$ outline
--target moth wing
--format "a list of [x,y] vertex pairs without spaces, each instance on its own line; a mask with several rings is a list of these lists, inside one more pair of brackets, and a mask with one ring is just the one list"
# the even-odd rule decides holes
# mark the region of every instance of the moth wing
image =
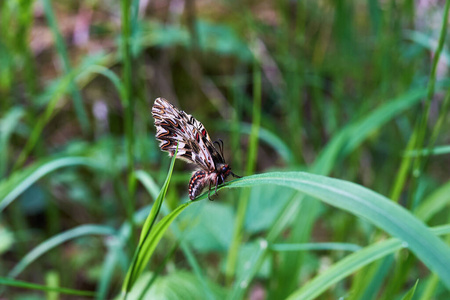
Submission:
[[[215,164],[211,152],[211,146],[216,153],[217,151],[212,144],[206,131],[201,123],[191,116],[180,110],[163,98],[157,98],[152,108],[152,114],[155,121],[156,133],[156,137],[160,142],[160,147],[162,151],[168,152],[170,156],[173,156],[178,144],[178,150],[177,157],[191,163],[197,164],[201,168],[208,171],[215,171]],[[203,129],[208,137],[203,136],[201,129]]]
[[223,157],[217,150],[214,146],[214,143],[212,142],[210,137],[206,129],[202,123],[196,119],[191,115],[187,114],[183,111],[179,111],[185,121],[189,124],[191,124],[197,129],[200,134],[200,139],[202,139],[207,149],[212,157],[213,161],[215,164],[220,163],[225,163],[225,161]]

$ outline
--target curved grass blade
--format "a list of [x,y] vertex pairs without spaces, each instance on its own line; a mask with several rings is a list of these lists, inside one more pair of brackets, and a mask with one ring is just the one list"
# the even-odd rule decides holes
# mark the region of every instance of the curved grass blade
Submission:
[[101,166],[91,159],[80,157],[63,157],[43,162],[39,162],[20,171],[16,171],[12,176],[7,179],[0,182],[0,212],[1,212],[22,193],[39,179],[57,169],[64,167],[81,165],[94,168],[98,168]]
[[272,184],[290,187],[308,195],[319,199],[326,203],[345,210],[357,216],[362,217],[394,236],[405,242],[410,250],[428,267],[439,275],[444,284],[450,289],[450,269],[446,266],[450,266],[450,247],[431,233],[429,229],[419,220],[406,210],[383,196],[361,186],[346,181],[300,172],[274,172],[250,176],[232,181],[226,187],[248,187],[265,184]]
[[[183,234],[180,230],[175,222],[172,225],[172,230],[179,242],[180,247],[186,257],[189,264],[197,278],[200,284],[204,294],[204,299],[215,299],[214,295],[207,283],[201,268],[196,260],[194,255],[188,244],[183,239]],[[160,190],[151,176],[147,173],[143,171],[136,171],[136,178],[142,183],[149,193],[154,199],[157,199],[159,191]],[[164,214],[169,214],[169,209],[163,204],[161,208],[163,213]],[[207,193],[205,193],[195,200],[196,201],[206,198]],[[170,181],[173,181],[173,175]]]
[[8,278],[4,278],[0,277],[0,285],[4,285],[11,286],[19,288],[23,288],[28,289],[45,291],[50,292],[58,292],[63,294],[79,296],[84,296],[91,297],[95,295],[95,293],[91,291],[87,291],[71,289],[67,288],[54,287],[42,285],[26,282]]
[[96,299],[99,300],[107,299],[108,293],[116,265],[118,265],[121,267],[121,271],[126,272],[129,262],[128,257],[125,253],[124,248],[126,248],[126,244],[131,233],[131,226],[128,225],[130,224],[126,224],[120,228],[116,235],[116,239],[109,239],[106,241],[107,249],[108,249],[103,263],[101,275],[98,281],[96,291],[97,289]]
[[386,104],[375,110],[360,120],[352,123],[341,130],[335,136],[327,145],[319,155],[314,164],[313,172],[324,175],[329,173],[332,169],[338,157],[342,152],[344,155],[348,154],[355,149],[373,132],[378,129],[384,124],[389,121],[397,115],[417,103],[426,95],[427,90],[423,88],[421,89],[413,90],[395,99],[391,100]]
[[155,227],[154,229],[144,241],[138,252],[136,256],[135,263],[135,267],[131,273],[131,267],[127,276],[128,281],[125,282],[129,285],[126,286],[127,290],[123,290],[124,296],[130,291],[133,284],[135,283],[139,276],[143,272],[155,249],[157,245],[161,239],[163,235],[170,225],[181,212],[188,206],[193,203],[192,201],[183,204],[178,207],[172,212],[161,220]]
[[[413,90],[387,102],[388,103],[369,113],[366,117],[358,121],[353,122],[339,131],[320,153],[310,170],[315,173],[325,175],[330,173],[337,161],[353,150],[363,142],[371,132],[378,129],[393,118],[407,109],[419,102],[426,94],[426,89]],[[294,211],[298,211],[299,201],[293,198],[279,217],[275,226],[269,232],[267,238],[269,242],[276,238],[289,222],[287,221],[296,217],[292,214],[299,215]],[[245,291],[239,283],[243,281],[238,278],[234,293],[236,299],[242,298]],[[260,268],[261,264],[256,265],[252,265],[248,272],[250,274],[256,274],[256,270]],[[305,227],[311,226],[312,222],[314,222],[315,218],[310,218],[305,225]],[[365,122],[365,118],[371,118],[372,123]],[[243,280],[247,280],[249,276],[245,275]],[[266,254],[263,250],[260,255],[264,256]],[[256,261],[263,262],[263,257]],[[384,118],[388,115],[391,119]],[[315,208],[317,211],[317,204]],[[347,146],[348,143],[351,147]]]
[[135,172],[135,174],[136,178],[142,183],[150,195],[156,200],[158,196],[159,192],[159,188],[158,186],[151,176],[150,176],[145,172],[141,170],[139,170]]
[[22,108],[18,107],[12,107],[0,120],[0,154],[1,152],[0,159],[0,178],[2,178],[5,173],[7,169],[7,164],[9,156],[8,144],[10,137],[14,131],[17,127],[17,125],[22,117],[24,116],[25,112]]
[[[168,188],[173,170],[174,165],[178,150],[178,146],[172,158],[171,164],[164,184],[145,222],[142,229],[138,246],[134,255],[132,262],[122,286],[122,296],[125,298],[139,276],[147,265],[152,253],[148,252],[150,245],[155,242],[154,239],[154,234],[151,230],[155,223]],[[172,215],[176,210],[164,218],[157,224],[159,225],[168,217]],[[161,234],[154,247],[163,235]],[[142,177],[142,174],[138,175]],[[171,221],[167,226],[170,225]]]
[[[410,40],[421,46],[434,53],[437,51],[439,41],[435,39],[429,35],[426,34],[418,31],[410,30],[405,30],[405,37]],[[441,54],[444,59],[441,60],[442,63],[449,65],[450,61],[450,53],[444,48]]]
[[[293,153],[289,148],[284,141],[279,138],[278,136],[267,129],[261,127],[259,128],[258,137],[262,143],[263,142],[272,147],[285,162],[286,164],[291,165],[295,165],[295,157]],[[248,123],[242,122],[240,124],[240,130],[242,134],[250,135],[252,131],[252,125]],[[224,130],[233,130],[229,127],[223,127]]]
[[450,181],[437,189],[420,204],[417,208],[414,214],[420,219],[426,222],[432,218],[435,214],[441,211],[446,207],[450,205]]
[[9,272],[8,277],[16,277],[28,266],[38,258],[47,252],[63,243],[81,236],[92,235],[100,235],[115,236],[115,230],[110,227],[98,225],[82,225],[64,232],[57,235],[43,242],[36,247],[23,257],[19,263]]
[[93,55],[95,56],[89,57],[82,62],[79,67],[66,74],[62,77],[54,80],[38,98],[36,101],[38,105],[45,104],[46,106],[44,111],[37,119],[37,121],[34,125],[30,135],[26,143],[13,166],[13,170],[19,169],[24,163],[29,154],[34,148],[39,139],[44,128],[48,123],[57,113],[63,105],[56,105],[63,101],[63,96],[67,93],[75,77],[81,72],[87,68],[104,60],[104,57],[100,55]]
[[[400,240],[392,237],[391,239],[371,245],[357,252],[351,254],[333,265],[325,271],[304,285],[297,291],[290,295],[288,299],[300,299],[304,300],[311,299],[315,299],[322,293],[335,284],[353,273],[359,269],[377,260],[404,248],[404,243]],[[433,235],[442,235],[450,233],[450,225],[447,225],[429,229]]]
[[[55,41],[57,50],[65,73],[68,74],[71,72],[71,68],[69,60],[67,48],[58,26],[56,18],[50,0],[43,0],[43,4],[44,12]],[[72,95],[76,115],[83,131],[83,133],[89,133],[90,122],[87,116],[86,110],[84,106],[83,101],[80,91],[73,80],[69,83],[70,85],[70,91]]]
[[344,154],[347,154],[352,151],[358,146],[374,131],[403,111],[409,108],[416,103],[417,103],[426,95],[427,91],[426,89],[416,89],[418,90],[413,90],[395,99],[375,110],[352,126],[349,140],[344,147]]
[[83,78],[87,77],[86,75],[93,73],[100,74],[104,76],[110,80],[113,84],[118,92],[120,96],[120,100],[122,101],[122,104],[125,108],[126,104],[124,99],[125,95],[124,87],[118,76],[112,71],[106,67],[101,65],[95,64],[97,65],[93,65],[89,66],[79,75],[76,77]]

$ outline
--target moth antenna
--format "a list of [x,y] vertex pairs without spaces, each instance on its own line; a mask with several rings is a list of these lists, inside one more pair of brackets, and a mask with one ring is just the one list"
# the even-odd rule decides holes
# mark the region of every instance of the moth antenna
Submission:
[[218,141],[214,141],[213,144],[216,144],[216,142],[220,151],[220,143]]
[[223,141],[220,139],[216,140],[218,141],[214,141],[214,145],[215,144],[217,143],[221,156],[224,157],[223,150]]
[[221,142],[222,146],[222,156],[223,156],[224,142],[220,139],[218,140]]

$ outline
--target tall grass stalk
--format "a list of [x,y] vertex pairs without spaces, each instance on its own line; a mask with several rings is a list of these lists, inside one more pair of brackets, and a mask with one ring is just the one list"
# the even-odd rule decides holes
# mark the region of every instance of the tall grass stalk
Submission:
[[27,90],[29,95],[33,96],[37,94],[37,83],[36,68],[32,52],[29,41],[30,39],[30,34],[33,23],[33,6],[34,0],[25,0],[19,2],[19,14],[18,18],[19,24],[17,31],[16,38],[16,42],[18,50],[23,60],[24,78],[27,86]]
[[[429,82],[428,87],[427,97],[425,101],[425,106],[419,122],[416,124],[418,125],[415,129],[417,136],[416,149],[421,149],[424,145],[428,126],[428,122],[431,104],[435,92],[436,78],[437,67],[443,50],[444,45],[447,32],[448,22],[448,18],[450,7],[450,0],[447,0],[445,4],[444,12],[442,21],[442,25],[440,33],[439,42],[438,46],[434,54]],[[424,165],[422,162],[422,157],[420,156],[414,160],[413,175],[413,189],[411,195],[413,197],[418,184],[417,182],[423,171]]]
[[[430,143],[430,140],[426,141],[426,137],[428,130],[428,122],[431,104],[435,93],[436,77],[437,67],[443,48],[447,31],[447,27],[450,4],[450,0],[447,0],[445,5],[438,47],[437,48],[434,54],[428,87],[427,88],[427,94],[421,116],[419,118],[414,129],[411,139],[416,138],[415,149],[421,149],[426,143]],[[398,259],[397,263],[398,263],[393,279],[388,282],[383,294],[386,297],[398,293],[402,287],[403,283],[407,277],[416,259],[412,256],[408,256],[403,260]],[[414,159],[413,163],[411,183],[411,188],[409,194],[408,206],[414,208],[414,199],[416,195],[420,179],[426,167],[422,156],[419,156]],[[413,158],[404,158],[408,160]]]
[[[447,23],[449,8],[449,1],[446,1],[442,26],[440,34],[439,44],[433,59],[431,72],[425,102],[425,108],[411,135],[408,143],[406,147],[407,152],[416,149],[420,149],[424,146],[431,103],[435,90],[437,65],[443,49],[447,28]],[[412,188],[409,193],[410,200],[414,198],[419,178],[424,170],[426,164],[421,161],[422,157],[415,158],[403,156],[401,164],[396,176],[392,189],[390,198],[394,201],[398,202],[408,178],[408,173],[412,165],[413,176],[412,177]],[[398,292],[402,285],[414,260],[410,255],[406,260],[398,262],[399,266],[396,267],[396,272],[393,280],[390,280],[384,294],[386,296],[394,294]],[[359,275],[365,279],[364,284],[370,284],[375,278],[371,276],[367,276],[367,274],[377,274],[376,270],[380,270],[381,267],[386,268],[387,261],[393,262],[387,258],[382,261],[375,264],[368,270]],[[433,147],[435,134],[434,132],[432,137],[429,141],[429,147]],[[365,291],[360,285],[355,287],[360,291]],[[440,126],[435,126],[435,132],[439,131]],[[443,106],[446,107],[447,100],[445,100]],[[445,110],[440,115],[445,114]],[[355,293],[356,298],[359,293]],[[412,200],[409,204],[412,205]]]
[[[69,59],[66,47],[63,39],[59,30],[57,21],[51,4],[51,0],[43,0],[44,11],[47,21],[53,34],[54,39],[56,44],[57,51],[59,55],[62,66],[65,74],[69,74],[71,72],[71,68]],[[76,114],[82,130],[85,134],[89,133],[90,129],[90,123],[84,106],[82,97],[80,92],[74,81],[71,81],[69,84]]]
[[[127,160],[128,180],[127,188],[128,192],[127,199],[123,199],[127,212],[127,216],[132,225],[132,232],[134,232],[134,225],[133,216],[135,208],[134,202],[133,200],[136,186],[136,182],[134,174],[134,104],[134,100],[132,92],[132,69],[131,71],[132,61],[130,45],[131,31],[131,21],[130,17],[131,13],[131,0],[121,0],[121,5],[122,39],[121,48],[123,69],[122,74],[123,79],[124,93],[125,98],[123,102],[126,103],[125,110],[125,125],[126,147]],[[136,6],[140,1],[136,1]]]
[[433,150],[439,135],[441,132],[442,126],[450,109],[450,90],[448,90],[439,111],[439,115],[435,125],[434,126],[432,132],[431,137],[428,144],[428,149],[425,153],[425,160],[424,165],[426,166],[429,159],[432,154],[444,154],[449,152],[448,147],[443,147],[440,149],[435,149],[436,151]]
[[[258,151],[258,134],[260,126],[261,118],[261,71],[259,63],[258,56],[255,55],[253,66],[253,107],[252,116],[253,116],[251,133],[249,139],[247,162],[246,169],[246,175],[250,175],[255,171]],[[226,279],[228,284],[230,284],[235,273],[239,249],[243,239],[243,228],[250,194],[248,190],[243,190],[240,195],[237,210],[235,224],[231,246],[228,255],[226,265]]]

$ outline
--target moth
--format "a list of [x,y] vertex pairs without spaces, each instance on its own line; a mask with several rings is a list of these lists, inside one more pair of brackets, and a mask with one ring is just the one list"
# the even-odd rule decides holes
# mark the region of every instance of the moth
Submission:
[[181,159],[196,165],[199,169],[194,172],[189,183],[189,197],[192,201],[200,194],[205,187],[209,186],[208,195],[210,201],[211,186],[215,186],[215,194],[217,194],[217,189],[218,185],[224,183],[228,176],[239,177],[231,171],[231,168],[225,161],[223,153],[223,140],[212,142],[210,137],[203,124],[190,115],[180,110],[163,98],[157,98],[154,103],[152,109],[152,115],[155,121],[156,133],[156,139],[160,141],[159,147],[163,151],[168,152],[172,158],[178,145],[177,158]]

